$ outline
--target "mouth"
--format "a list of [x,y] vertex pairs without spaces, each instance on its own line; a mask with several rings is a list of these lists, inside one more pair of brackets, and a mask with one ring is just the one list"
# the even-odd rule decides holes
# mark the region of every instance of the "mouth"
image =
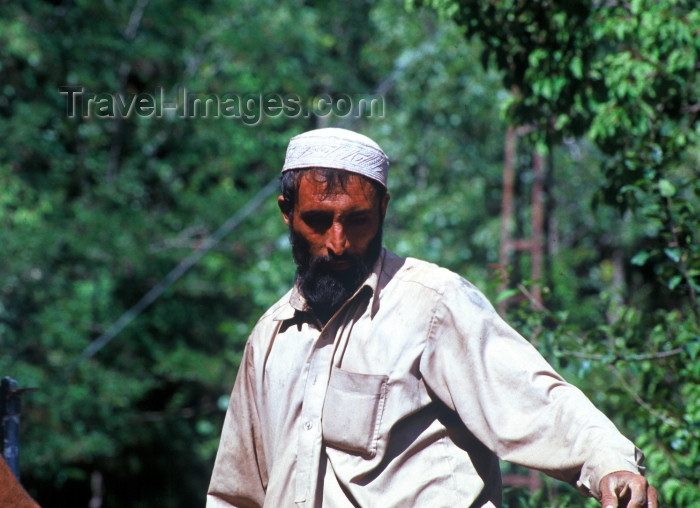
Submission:
[[347,260],[342,260],[338,261],[331,261],[327,263],[328,268],[332,270],[340,271],[350,269],[352,266],[352,262]]

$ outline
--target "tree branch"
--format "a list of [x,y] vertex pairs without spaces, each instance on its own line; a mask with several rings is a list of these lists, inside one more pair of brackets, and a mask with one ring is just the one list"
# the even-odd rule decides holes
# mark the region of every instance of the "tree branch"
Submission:
[[[610,364],[607,366],[617,378],[622,386],[642,408],[655,417],[670,426],[676,428],[682,428],[682,426],[679,422],[664,415],[657,411],[641,398],[641,396],[629,385],[621,374],[614,365]],[[695,433],[691,430],[688,431],[695,437]]]
[[[113,135],[113,141],[109,151],[107,178],[109,182],[113,181],[119,168],[124,141],[124,118],[120,115],[115,115],[112,125]],[[123,34],[126,41],[131,42],[135,39],[146,7],[150,0],[138,0],[133,8]],[[131,71],[131,64],[124,60],[119,67],[118,76],[118,92],[123,98],[125,94],[128,77]]]
[[[684,348],[679,347],[672,350],[646,354],[633,355],[622,357],[618,355],[614,357],[616,360],[635,361],[639,361],[660,359],[678,355],[684,351]],[[560,354],[578,358],[602,361],[611,357],[609,355],[592,353],[586,353],[567,350],[560,350]]]
[[[679,264],[680,270],[688,288],[688,294],[696,324],[700,322],[700,313],[694,288],[686,266],[685,257],[682,253],[679,257]],[[667,226],[672,236],[671,247],[681,248],[681,244],[677,232],[678,229],[674,221],[670,203],[670,198],[666,197],[664,199],[664,208],[667,220]]]

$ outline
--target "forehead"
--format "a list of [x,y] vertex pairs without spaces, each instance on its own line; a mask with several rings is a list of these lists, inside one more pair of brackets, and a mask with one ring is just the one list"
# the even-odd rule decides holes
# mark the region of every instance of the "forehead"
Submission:
[[311,209],[318,209],[330,207],[341,207],[349,210],[356,209],[368,209],[374,206],[376,193],[372,184],[365,179],[358,176],[352,175],[341,185],[337,182],[331,189],[323,176],[314,172],[308,172],[303,175],[299,183],[297,202],[297,206],[300,210]]

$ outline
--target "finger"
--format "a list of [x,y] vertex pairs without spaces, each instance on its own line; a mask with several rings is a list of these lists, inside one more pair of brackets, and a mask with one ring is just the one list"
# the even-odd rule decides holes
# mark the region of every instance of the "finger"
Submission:
[[[601,505],[605,508],[618,508],[619,491],[621,486],[615,477],[609,476],[604,478],[600,485],[601,493]],[[626,490],[626,485],[622,485],[623,490]]]
[[628,508],[647,508],[647,492],[648,486],[645,480],[642,482],[631,482],[628,484],[630,493],[629,497],[629,501],[627,505]]
[[608,481],[601,485],[601,503],[604,508],[618,508],[618,495]]
[[601,501],[603,508],[618,508],[617,497],[613,495],[611,496],[602,496]]
[[647,508],[658,508],[658,493],[656,489],[652,486],[648,486],[647,491]]

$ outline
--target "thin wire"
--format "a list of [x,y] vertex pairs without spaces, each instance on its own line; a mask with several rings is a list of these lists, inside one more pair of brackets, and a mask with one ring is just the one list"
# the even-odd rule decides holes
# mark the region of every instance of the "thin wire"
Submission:
[[225,222],[211,235],[202,242],[200,249],[194,252],[184,259],[134,305],[122,314],[120,318],[111,325],[105,332],[86,347],[81,354],[72,364],[66,374],[71,373],[84,361],[90,358],[112,340],[141,313],[163,294],[165,290],[180,278],[210,250],[214,247],[229,233],[237,227],[269,197],[278,186],[278,181],[276,177],[264,187],[247,203]]

